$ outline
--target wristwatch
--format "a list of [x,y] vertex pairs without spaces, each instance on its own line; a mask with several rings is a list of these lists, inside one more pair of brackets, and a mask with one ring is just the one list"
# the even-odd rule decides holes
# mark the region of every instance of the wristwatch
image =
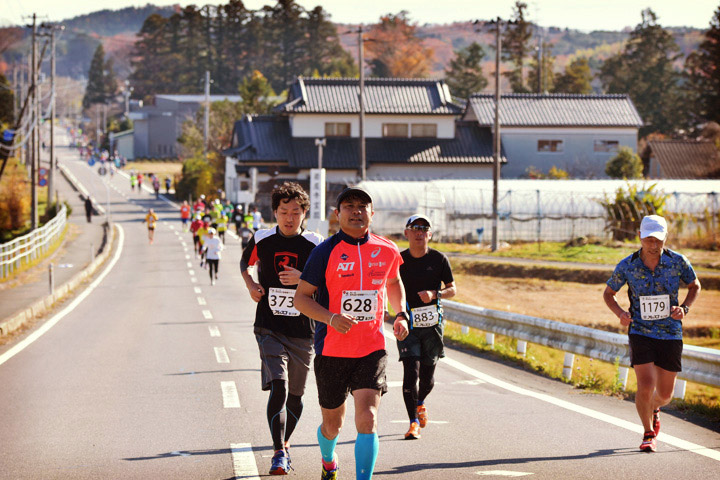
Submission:
[[402,311],[398,313],[397,313],[395,318],[397,319],[397,318],[401,316],[407,321],[409,321],[409,318],[406,312]]
[[685,315],[687,315],[689,311],[689,306],[683,304],[679,307],[683,309]]
[[437,299],[441,299],[442,297],[442,290],[438,289],[436,292],[436,297]]

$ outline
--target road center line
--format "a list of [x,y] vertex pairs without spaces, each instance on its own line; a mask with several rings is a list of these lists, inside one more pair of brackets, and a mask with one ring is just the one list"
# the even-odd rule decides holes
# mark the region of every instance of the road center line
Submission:
[[229,358],[226,349],[223,347],[214,347],[215,354],[217,362],[220,363],[229,363]]
[[201,305],[205,305],[207,304],[205,299],[202,297],[197,297],[198,304]]
[[221,386],[223,398],[223,402],[224,408],[240,408],[240,405],[238,393],[235,382],[233,381],[222,381]]
[[202,293],[202,289],[199,287],[194,287],[194,291],[197,295],[198,294]]
[[208,326],[209,332],[211,337],[220,337],[221,335],[218,326],[217,326],[211,325],[213,326]]
[[202,313],[204,317],[204,318],[208,320],[213,319],[213,317],[212,313],[208,310],[203,310]]
[[233,467],[235,479],[252,480],[260,480],[257,466],[251,444],[247,443],[233,443],[231,446],[231,451],[233,462]]

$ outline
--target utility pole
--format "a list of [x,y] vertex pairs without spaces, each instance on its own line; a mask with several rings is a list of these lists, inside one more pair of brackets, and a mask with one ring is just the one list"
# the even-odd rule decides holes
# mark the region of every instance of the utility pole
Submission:
[[37,105],[39,97],[37,87],[38,80],[36,59],[37,57],[37,32],[36,13],[32,14],[32,47],[31,62],[32,68],[31,72],[32,76],[32,80],[31,84],[33,104],[31,111],[31,126],[34,124],[32,131],[31,158],[31,230],[35,230],[38,226],[38,209],[37,186],[37,163],[39,159],[36,155],[39,142],[39,131],[40,123],[37,114],[38,110]]
[[13,121],[17,120],[18,110],[18,99],[20,95],[18,93],[18,85],[17,64],[15,61],[13,64],[13,90],[14,94],[13,103]]
[[494,155],[493,170],[493,208],[492,231],[492,241],[491,248],[493,252],[498,250],[498,187],[500,175],[500,162],[501,148],[500,127],[499,110],[501,98],[500,91],[500,63],[502,43],[500,33],[502,20],[497,16],[496,23],[496,55],[495,64],[496,68],[495,75],[495,91],[494,134],[493,151]]
[[204,125],[204,139],[203,154],[207,162],[208,141],[209,135],[209,120],[210,98],[210,71],[206,71],[205,78],[205,102]]
[[55,100],[56,87],[55,83],[56,69],[55,29],[54,26],[50,25],[51,53],[51,89],[50,122],[50,164],[48,180],[47,200],[47,204],[50,205],[55,197],[55,139],[54,135],[56,98]]
[[364,92],[364,60],[363,29],[361,24],[358,29],[358,42],[359,74],[359,141],[360,147],[359,151],[360,155],[360,172],[362,181],[366,181],[366,151],[364,126],[365,126]]

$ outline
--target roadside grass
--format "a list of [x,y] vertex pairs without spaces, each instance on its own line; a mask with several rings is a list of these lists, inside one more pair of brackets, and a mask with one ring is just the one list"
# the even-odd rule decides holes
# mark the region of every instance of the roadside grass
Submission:
[[[140,173],[153,173],[158,176],[161,180],[166,176],[173,178],[177,175],[180,175],[182,171],[182,162],[172,161],[157,161],[153,162],[147,161],[129,161],[122,170],[126,172],[133,170]],[[161,188],[164,189],[164,184]]]
[[[540,260],[615,265],[621,260],[634,252],[639,248],[638,244],[626,243],[615,246],[600,244],[590,244],[579,246],[569,246],[565,243],[559,242],[524,243],[515,243],[507,245],[495,252],[491,252],[488,245],[432,242],[431,247],[443,252],[496,257],[500,259],[507,257],[523,258]],[[720,252],[707,250],[678,248],[681,253],[687,256],[695,268],[703,269],[720,270]],[[401,250],[408,247],[408,240],[401,239],[394,241]],[[674,248],[671,244],[670,248]]]
[[[576,388],[592,393],[615,396],[621,398],[634,400],[637,387],[634,371],[630,369],[626,390],[622,390],[619,380],[619,365],[605,362],[576,354],[571,379],[566,379],[562,376],[564,352],[540,345],[528,343],[525,358],[516,352],[517,340],[512,338],[496,334],[493,348],[486,341],[485,332],[470,327],[468,334],[463,334],[461,325],[448,321],[445,330],[445,338],[448,345],[452,344],[475,351],[490,354],[544,376],[570,384]],[[678,410],[697,414],[715,422],[720,421],[720,388],[708,386],[687,381],[685,400],[674,399],[669,406]]]

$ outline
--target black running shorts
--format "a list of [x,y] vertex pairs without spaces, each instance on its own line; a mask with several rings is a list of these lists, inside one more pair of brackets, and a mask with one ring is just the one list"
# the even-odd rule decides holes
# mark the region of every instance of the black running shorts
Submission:
[[436,325],[437,326],[410,329],[409,335],[403,341],[397,341],[400,362],[405,358],[418,357],[423,365],[435,365],[439,359],[444,357],[443,330],[443,323]]
[[662,340],[636,334],[630,334],[629,339],[631,366],[653,363],[657,366],[665,370],[672,372],[678,372],[682,371],[681,364],[681,360],[683,348],[683,344],[682,340]]
[[383,394],[387,393],[386,374],[387,354],[386,350],[379,350],[366,356],[358,358],[332,357],[317,354],[314,361],[314,368],[320,406],[326,409],[334,409],[340,407],[346,400],[349,393],[359,389],[371,389],[378,390]]

